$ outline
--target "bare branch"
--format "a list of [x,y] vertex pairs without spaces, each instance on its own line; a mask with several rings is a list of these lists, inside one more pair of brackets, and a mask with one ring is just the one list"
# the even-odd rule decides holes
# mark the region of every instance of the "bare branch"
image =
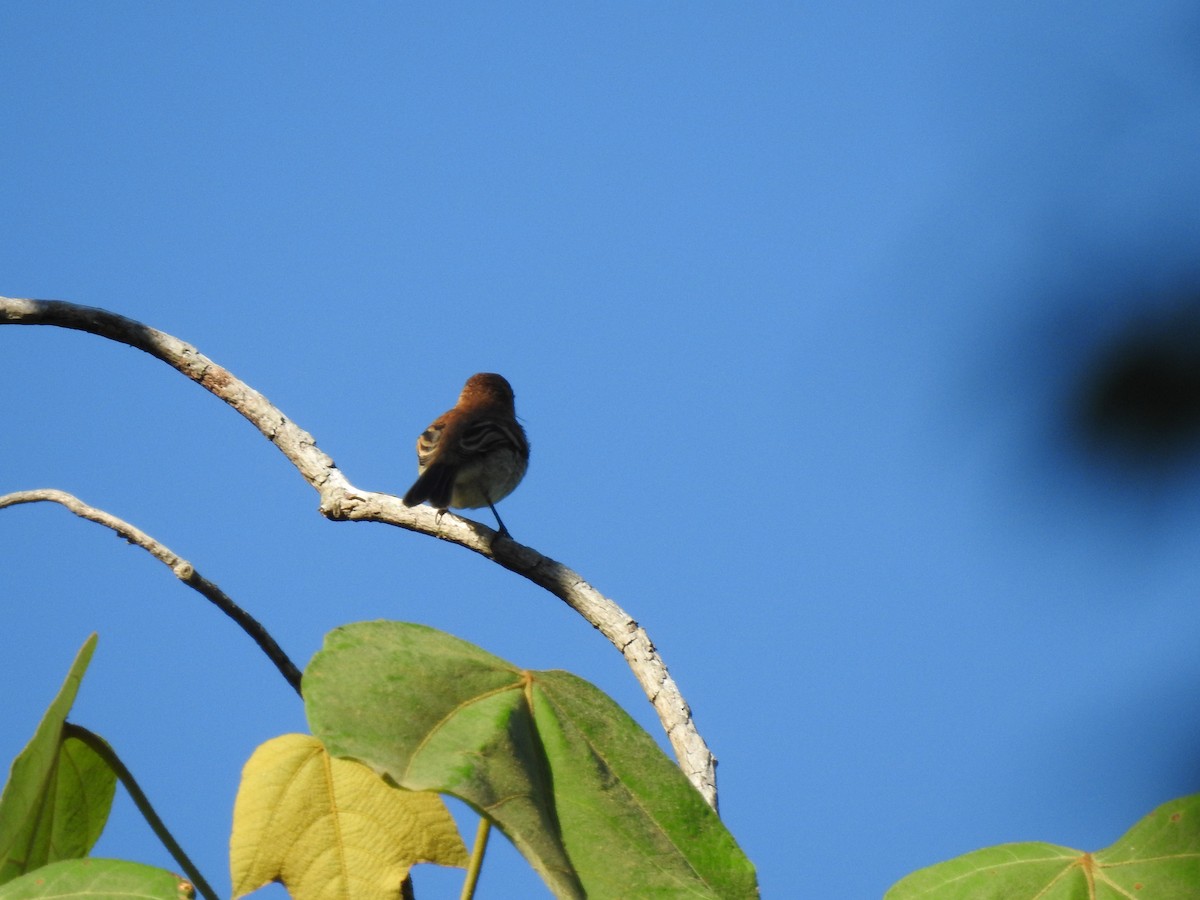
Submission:
[[53,489],[41,489],[10,493],[0,497],[0,508],[35,502],[54,502],[60,504],[78,516],[109,528],[130,543],[144,549],[167,566],[181,581],[201,594],[237,623],[260,647],[296,692],[300,693],[301,673],[261,624],[237,605],[217,586],[199,574],[191,563],[180,557],[164,545],[132,525],[104,511],[90,506],[69,493]]
[[145,351],[183,373],[241,413],[288,458],[320,496],[320,512],[332,521],[376,521],[435,536],[474,551],[538,584],[568,604],[609,639],[623,655],[656,710],[683,771],[714,809],[717,804],[716,761],[696,728],[690,710],[647,634],[620,606],[591,587],[578,573],[526,546],[500,536],[487,526],[449,513],[441,514],[428,507],[406,508],[395,496],[356,489],[308,434],[280,412],[267,399],[191,346],[170,335],[108,311],[57,301],[0,298],[0,324],[53,325],[92,333]]

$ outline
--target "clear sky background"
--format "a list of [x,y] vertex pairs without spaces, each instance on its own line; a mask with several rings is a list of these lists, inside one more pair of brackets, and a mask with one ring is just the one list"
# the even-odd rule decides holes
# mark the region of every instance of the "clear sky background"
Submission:
[[[500,508],[515,538],[573,567],[638,618],[662,652],[717,756],[723,819],[757,866],[765,897],[872,898],[909,871],[984,845],[1029,839],[1099,850],[1159,803],[1200,790],[1195,700],[1200,677],[1200,475],[1188,464],[1144,476],[1081,451],[1067,428],[1081,374],[1126,325],[1161,311],[1200,282],[1200,19],[1190,3],[874,4],[223,4],[9,4],[0,27],[0,293],[104,306],[185,339],[270,397],[363,488],[403,494],[415,474],[414,438],[477,370],[507,375],[534,448],[527,479]],[[256,430],[209,394],[143,353],[90,336],[49,328],[0,328],[0,491],[56,486],[128,520],[170,545],[260,619],[301,665],[335,625],[381,617],[430,623],[527,668],[567,668],[607,690],[661,740],[656,719],[619,654],[555,598],[467,551],[393,528],[323,521],[313,492]],[[73,718],[109,738],[211,880],[228,891],[227,838],[240,766],[260,741],[306,727],[298,699],[242,633],[142,552],[50,505],[0,511],[0,759],[18,753],[89,632],[101,639]],[[123,796],[97,852],[174,867]],[[484,899],[549,896],[503,840],[494,842],[479,893]],[[418,897],[456,897],[461,874],[418,868]]]

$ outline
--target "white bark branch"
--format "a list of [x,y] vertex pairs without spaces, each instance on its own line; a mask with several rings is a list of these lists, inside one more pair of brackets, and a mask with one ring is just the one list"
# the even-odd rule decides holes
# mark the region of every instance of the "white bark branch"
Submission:
[[427,506],[408,508],[395,496],[356,489],[306,431],[302,430],[259,393],[183,341],[138,322],[107,311],[64,302],[0,298],[0,324],[51,325],[92,333],[145,351],[189,377],[237,410],[282,452],[320,496],[320,512],[332,521],[376,521],[435,536],[479,553],[551,592],[570,606],[610,640],[627,661],[657,713],[683,771],[712,807],[717,808],[716,761],[697,729],[688,706],[645,630],[612,600],[599,593],[576,572],[526,546],[502,537],[486,526],[449,513],[441,514]]

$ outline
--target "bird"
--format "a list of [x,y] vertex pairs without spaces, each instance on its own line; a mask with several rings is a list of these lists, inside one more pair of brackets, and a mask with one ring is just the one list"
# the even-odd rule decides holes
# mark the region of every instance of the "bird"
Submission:
[[496,518],[501,536],[510,536],[494,505],[512,492],[524,477],[529,461],[529,444],[524,430],[516,418],[514,394],[509,382],[499,374],[479,372],[468,379],[454,407],[434,420],[417,438],[418,477],[402,499],[409,508],[426,501],[439,510],[490,508]]

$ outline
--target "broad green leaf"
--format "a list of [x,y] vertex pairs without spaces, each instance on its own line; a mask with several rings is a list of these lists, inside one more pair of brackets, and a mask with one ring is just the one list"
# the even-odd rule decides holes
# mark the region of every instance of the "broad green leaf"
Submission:
[[375,772],[358,762],[332,758],[315,737],[293,734],[275,738],[258,747],[245,766],[235,805],[231,850],[231,870],[235,897],[243,896],[273,881],[282,882],[295,900],[332,896],[348,899],[399,896],[401,883],[412,865],[421,861],[461,867],[467,864],[467,852],[452,817],[437,794],[403,791],[384,782]]
[[56,795],[53,808],[51,846],[56,857],[67,859],[86,856],[100,836],[106,823],[114,795],[117,776],[106,760],[85,742],[71,735],[60,744],[56,772]]
[[[590,897],[758,897],[754,868],[719,819],[679,769],[644,730],[602,691],[579,677],[565,671],[544,671],[533,675],[534,717],[549,761],[562,831],[569,855],[580,874]],[[636,873],[613,860],[640,860]]]
[[58,862],[39,868],[0,887],[0,900],[95,900],[192,900],[195,895],[192,885],[184,879],[168,871],[128,861],[97,859],[78,859]]
[[1025,900],[1114,900],[1141,897],[1151,900],[1193,900],[1200,895],[1200,793],[1163,804],[1131,828],[1121,839],[1105,850],[1091,853],[1043,843],[1006,844],[979,850],[912,873],[888,890],[884,900]]
[[370,622],[331,631],[303,677],[306,708],[314,732],[334,755],[359,759],[410,790],[435,790],[459,797],[495,823],[522,852],[556,894],[563,897],[653,897],[736,898],[757,896],[754,869],[713,811],[646,732],[600,690],[567,672],[526,672],[459,639],[423,626],[396,622]]
[[97,642],[94,634],[82,646],[56,698],[49,707],[30,742],[14,760],[0,802],[0,885],[46,863],[85,856],[91,849],[105,825],[115,790],[116,775],[90,747],[75,738],[63,739],[63,726]]

